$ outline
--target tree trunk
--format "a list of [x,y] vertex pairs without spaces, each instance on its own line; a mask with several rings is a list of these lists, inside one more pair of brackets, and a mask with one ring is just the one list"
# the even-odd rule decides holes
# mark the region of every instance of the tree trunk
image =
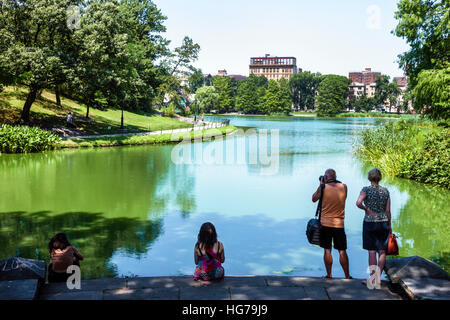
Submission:
[[87,104],[86,117],[87,118],[89,118],[89,110],[90,100]]
[[87,103],[86,118],[89,118],[89,113],[91,101],[93,100],[94,94],[90,94],[92,95],[89,95]]
[[55,86],[55,90],[56,102],[57,106],[61,106],[61,102],[60,93],[59,85],[57,85]]
[[26,100],[22,111],[21,118],[23,122],[28,123],[30,119],[30,110],[32,105],[35,100],[39,89],[37,88],[39,87],[31,86],[30,87],[29,93]]

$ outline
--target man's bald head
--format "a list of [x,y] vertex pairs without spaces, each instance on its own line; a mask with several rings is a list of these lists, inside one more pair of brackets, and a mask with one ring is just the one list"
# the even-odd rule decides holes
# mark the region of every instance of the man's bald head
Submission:
[[327,177],[327,180],[336,180],[336,174],[335,170],[330,168],[326,170],[324,175]]

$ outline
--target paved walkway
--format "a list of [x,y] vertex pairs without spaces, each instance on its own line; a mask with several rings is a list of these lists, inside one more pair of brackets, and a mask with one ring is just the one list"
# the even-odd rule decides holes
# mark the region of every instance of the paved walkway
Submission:
[[133,133],[122,133],[114,134],[94,135],[72,136],[63,137],[66,139],[76,139],[97,138],[125,136],[153,135],[156,135],[168,133],[175,133],[201,130],[214,128],[218,128],[226,126],[224,123],[210,122],[205,121],[204,124],[195,126],[195,127],[165,130],[153,131]]
[[124,300],[128,299],[137,300],[400,300],[401,296],[390,291],[388,282],[383,281],[381,290],[370,290],[361,283],[361,279],[330,279],[303,277],[271,276],[227,276],[222,282],[206,284],[194,281],[191,276],[181,276],[179,277],[158,277],[124,278],[81,280],[81,289],[69,290],[65,283],[47,284],[42,287],[38,296],[39,300]]

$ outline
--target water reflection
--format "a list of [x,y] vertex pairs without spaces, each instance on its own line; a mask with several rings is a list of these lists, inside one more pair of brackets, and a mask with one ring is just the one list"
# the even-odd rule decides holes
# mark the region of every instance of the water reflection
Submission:
[[393,229],[397,231],[400,239],[400,252],[401,256],[411,256],[418,255],[429,259],[439,264],[448,272],[450,272],[450,212],[448,205],[450,194],[448,190],[437,187],[429,186],[398,179],[394,184],[402,191],[407,191],[410,196],[405,206],[401,208],[400,212],[397,218],[393,223]]
[[47,247],[49,239],[58,232],[66,232],[72,245],[76,246],[86,258],[81,264],[83,278],[113,277],[117,275],[117,267],[110,259],[114,252],[119,250],[122,254],[132,256],[138,259],[147,252],[151,243],[162,233],[162,220],[152,221],[145,221],[135,218],[122,217],[118,218],[105,218],[103,213],[96,212],[70,212],[55,214],[49,211],[41,211],[39,212],[0,212],[0,257],[19,256],[49,261],[49,256]]
[[[191,275],[194,269],[193,250],[200,225],[206,221],[212,221],[216,227],[219,240],[224,243],[226,258],[224,266],[226,274],[237,275],[293,275],[316,276],[323,275],[323,250],[316,246],[312,246],[306,241],[305,230],[308,219],[294,219],[278,220],[259,214],[249,214],[236,217],[226,216],[213,212],[205,212],[188,220],[184,220],[175,212],[169,212],[164,221],[165,236],[154,244],[150,254],[138,261],[120,253],[116,253],[113,259],[119,267],[118,272],[151,276],[174,275]],[[366,252],[361,251],[359,241],[360,233],[349,231],[347,235],[349,243],[350,259],[350,270],[355,277],[366,277]],[[337,252],[333,252],[335,260],[333,267],[333,274],[338,277],[343,275],[338,260]]]
[[[247,147],[243,163],[239,163],[236,148],[233,161],[227,164],[225,151],[222,163],[212,162],[214,142],[203,143],[191,148],[208,151],[205,156],[208,162],[174,164],[171,160],[173,146],[150,146],[61,151],[27,155],[0,155],[0,258],[16,255],[32,258],[48,258],[46,246],[51,236],[64,230],[86,258],[82,265],[84,278],[107,276],[136,275],[142,276],[192,274],[193,262],[192,251],[200,225],[206,221],[212,221],[216,226],[227,253],[226,272],[230,274],[279,274],[320,276],[324,274],[321,249],[307,243],[305,233],[306,223],[314,215],[316,206],[311,201],[311,195],[318,186],[318,177],[329,167],[336,168],[338,179],[348,184],[349,192],[346,207],[345,227],[347,232],[351,273],[357,277],[366,277],[367,252],[362,249],[362,228],[363,212],[354,205],[362,187],[367,184],[367,169],[350,153],[357,134],[364,126],[375,126],[388,120],[364,119],[342,119],[328,120],[289,118],[234,117],[230,123],[258,129],[277,129],[279,133],[279,171],[272,175],[262,175],[266,167],[260,163],[253,164],[249,160],[252,151]],[[392,201],[393,229],[399,235],[401,256],[420,255],[438,262],[448,270],[449,252],[449,212],[447,205],[450,196],[448,190],[426,186],[407,180],[396,179],[383,181],[390,190]],[[333,275],[343,276],[336,255]],[[245,139],[247,144],[249,137],[235,135],[233,140]]]
[[170,145],[157,148],[116,148],[52,152],[26,155],[1,155],[0,160],[0,193],[2,197],[0,203],[0,257],[19,256],[49,260],[46,246],[49,240],[55,233],[64,231],[86,257],[82,266],[84,278],[117,276],[116,266],[110,259],[114,252],[119,251],[138,259],[151,248],[151,243],[162,233],[163,217],[166,210],[180,209],[180,214],[186,217],[195,209],[195,197],[191,191],[195,184],[186,166],[174,166],[170,161]]

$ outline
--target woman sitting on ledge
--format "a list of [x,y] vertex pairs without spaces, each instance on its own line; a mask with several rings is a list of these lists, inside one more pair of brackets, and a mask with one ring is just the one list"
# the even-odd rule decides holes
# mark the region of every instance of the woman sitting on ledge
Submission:
[[70,274],[66,273],[67,268],[72,265],[80,266],[79,260],[83,260],[83,257],[79,251],[69,243],[65,233],[58,233],[51,239],[48,246],[50,255],[50,261],[48,271],[48,282],[66,282]]
[[198,236],[198,240],[194,248],[194,258],[196,266],[194,274],[194,280],[200,280],[203,282],[208,282],[212,280],[222,280],[224,277],[224,269],[221,264],[225,262],[224,248],[222,243],[217,240],[217,234],[214,226],[211,222],[206,222],[201,227]]

